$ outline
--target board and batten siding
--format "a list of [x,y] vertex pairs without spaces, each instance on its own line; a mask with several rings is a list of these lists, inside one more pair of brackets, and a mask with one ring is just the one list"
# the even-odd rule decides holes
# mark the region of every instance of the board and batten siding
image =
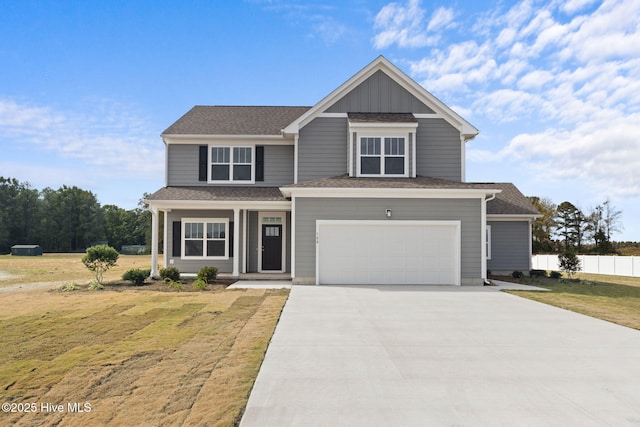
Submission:
[[298,182],[341,175],[347,173],[348,127],[346,116],[345,118],[316,118],[301,129],[298,144]]
[[531,238],[529,229],[529,225],[527,221],[488,221],[487,225],[491,226],[491,259],[487,259],[487,269],[495,273],[499,272],[528,271],[530,267],[531,256],[530,252],[529,242]]
[[[199,145],[181,145],[171,144],[167,146],[168,154],[168,162],[167,177],[169,186],[203,186],[212,185],[198,179],[199,151]],[[257,181],[251,186],[262,187],[273,187],[291,184],[295,181],[293,180],[294,160],[294,147],[291,145],[264,145],[264,181]]]
[[483,284],[481,270],[481,199],[385,199],[363,198],[346,199],[340,198],[307,198],[295,197],[296,220],[295,243],[296,247],[295,264],[295,282],[300,283],[315,283],[316,249],[316,220],[386,220],[385,209],[392,209],[392,220],[461,220],[461,284],[466,285],[479,285]]
[[399,84],[381,71],[377,71],[371,76],[325,110],[325,112],[332,113],[363,112],[361,113],[433,113],[433,110],[424,104]]
[[460,132],[443,119],[419,119],[416,134],[416,174],[419,176],[425,176],[456,181],[462,181],[462,158],[460,136]]

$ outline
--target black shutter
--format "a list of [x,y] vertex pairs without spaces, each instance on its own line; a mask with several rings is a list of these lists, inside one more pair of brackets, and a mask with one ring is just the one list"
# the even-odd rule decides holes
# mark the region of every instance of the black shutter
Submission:
[[176,257],[180,257],[182,252],[181,249],[181,243],[182,239],[181,232],[181,221],[174,221],[173,223],[172,256]]
[[229,247],[228,254],[229,252],[229,257],[233,257],[234,255],[233,251],[234,245],[234,222],[229,222]]
[[255,181],[264,181],[264,146],[255,146],[256,155],[256,159],[255,166],[256,167],[255,174]]
[[199,181],[207,181],[208,157],[208,146],[199,146]]

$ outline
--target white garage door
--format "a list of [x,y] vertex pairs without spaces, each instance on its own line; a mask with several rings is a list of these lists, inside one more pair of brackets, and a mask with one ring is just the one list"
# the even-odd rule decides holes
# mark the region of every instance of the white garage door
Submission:
[[435,284],[460,285],[459,267],[460,263],[460,223],[456,221],[332,221],[318,220],[317,225],[317,284]]

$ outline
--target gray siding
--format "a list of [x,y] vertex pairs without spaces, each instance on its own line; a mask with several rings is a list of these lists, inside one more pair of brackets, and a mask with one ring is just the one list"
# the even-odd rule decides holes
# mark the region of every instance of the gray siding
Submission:
[[434,113],[431,109],[416,98],[382,71],[378,71],[324,111],[326,112],[341,112],[343,113],[352,112],[417,113]]
[[420,176],[424,176],[457,181],[461,181],[462,161],[460,135],[459,131],[453,127],[443,119],[419,119],[416,134],[416,174]]
[[348,127],[346,116],[345,118],[316,118],[300,130],[298,153],[298,182],[340,175],[347,173]]
[[385,220],[385,209],[393,209],[393,220],[461,220],[461,284],[481,284],[481,201],[477,199],[368,199],[302,198],[295,198],[296,222],[295,238],[296,242],[296,282],[310,282],[315,281],[316,220]]
[[491,226],[491,259],[487,260],[487,268],[493,272],[529,271],[530,265],[531,255],[529,251],[529,240],[530,238],[528,221],[489,221],[487,224]]
[[[168,168],[167,173],[169,186],[200,186],[213,185],[206,182],[198,181],[199,149],[199,145],[176,145],[172,144],[168,146]],[[294,149],[293,145],[264,145],[264,181],[253,184],[251,186],[264,187],[270,187],[286,185],[293,183],[294,156]]]

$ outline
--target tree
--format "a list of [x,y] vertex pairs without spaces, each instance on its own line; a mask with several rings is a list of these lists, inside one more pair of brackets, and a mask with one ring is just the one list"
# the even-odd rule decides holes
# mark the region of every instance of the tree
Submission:
[[560,269],[568,274],[569,278],[572,278],[575,273],[581,270],[581,264],[579,259],[576,254],[573,250],[567,250],[562,254],[558,256]]
[[532,226],[532,247],[533,253],[549,252],[553,252],[553,244],[551,237],[553,231],[556,224],[555,219],[557,206],[548,198],[530,197],[530,200],[535,208],[539,211],[542,216],[534,220]]
[[572,249],[580,245],[582,239],[583,215],[581,211],[568,201],[566,201],[557,206],[555,221],[556,222],[555,229],[556,234],[563,238],[565,243],[565,251]]
[[608,241],[611,241],[611,236],[615,233],[621,232],[624,228],[621,221],[622,212],[617,210],[611,203],[608,198],[603,204],[603,216],[604,232],[606,236]]
[[115,266],[119,256],[118,252],[113,248],[107,245],[98,245],[90,247],[86,250],[86,254],[82,258],[83,264],[91,271],[95,273],[96,281],[100,284],[102,284],[104,273],[114,266]]

